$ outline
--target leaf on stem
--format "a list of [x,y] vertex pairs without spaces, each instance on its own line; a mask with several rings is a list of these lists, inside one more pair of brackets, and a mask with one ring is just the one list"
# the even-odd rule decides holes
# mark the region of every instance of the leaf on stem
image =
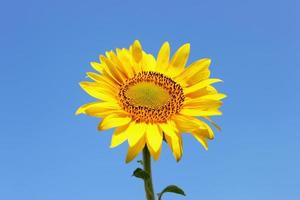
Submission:
[[185,192],[180,188],[178,186],[174,185],[171,185],[167,186],[164,190],[163,188],[162,192],[158,193],[158,200],[162,200],[162,195],[167,192],[179,194],[185,196],[186,196]]
[[141,168],[137,168],[137,170],[136,168],[132,175],[133,176],[134,176],[138,178],[140,178],[144,180],[148,179],[150,177],[148,173],[142,169]]

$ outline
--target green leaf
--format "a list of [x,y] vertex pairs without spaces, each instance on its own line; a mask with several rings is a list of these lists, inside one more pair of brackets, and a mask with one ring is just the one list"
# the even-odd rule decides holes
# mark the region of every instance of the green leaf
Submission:
[[132,177],[133,176],[134,176],[138,178],[144,179],[145,180],[149,178],[150,177],[148,173],[142,169],[141,168],[137,168],[133,173]]
[[163,188],[162,192],[158,193],[158,200],[162,200],[162,195],[167,192],[179,194],[185,196],[186,196],[185,192],[180,188],[178,186],[174,185],[171,185],[167,186],[164,190]]

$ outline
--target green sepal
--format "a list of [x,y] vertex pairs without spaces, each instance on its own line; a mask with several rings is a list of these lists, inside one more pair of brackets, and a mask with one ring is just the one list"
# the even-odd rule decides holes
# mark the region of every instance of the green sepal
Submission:
[[143,166],[143,160],[138,160],[137,162]]

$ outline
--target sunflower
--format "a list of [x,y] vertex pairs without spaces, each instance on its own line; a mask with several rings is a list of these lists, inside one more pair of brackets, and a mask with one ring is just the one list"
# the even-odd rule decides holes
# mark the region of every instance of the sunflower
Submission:
[[206,58],[198,60],[187,67],[186,66],[190,50],[190,44],[185,44],[178,49],[170,60],[170,46],[168,42],[165,42],[160,49],[156,59],[153,55],[145,52],[142,48],[140,42],[136,40],[128,49],[124,48],[108,52],[104,55],[100,55],[100,62],[91,62],[91,65],[98,73],[88,72],[87,75],[93,82],[80,82],[81,88],[97,100],[82,106],[77,110],[76,114],[85,114],[90,116],[102,118],[98,126],[98,130],[105,130],[115,128],[111,141],[111,147],[115,147],[128,140],[128,150],[126,162],[130,162],[142,151],[144,147],[147,147],[152,157],[157,160],[161,152],[163,140],[167,143],[172,151],[174,156],[177,161],[181,159],[183,151],[182,133],[189,133],[207,149],[208,148],[207,139],[214,139],[214,132],[208,124],[209,123],[219,129],[219,127],[212,121],[210,117],[216,115],[221,115],[219,108],[222,104],[221,100],[226,96],[218,92],[211,84],[221,82],[221,80],[210,78],[210,72],[209,67],[211,60]]

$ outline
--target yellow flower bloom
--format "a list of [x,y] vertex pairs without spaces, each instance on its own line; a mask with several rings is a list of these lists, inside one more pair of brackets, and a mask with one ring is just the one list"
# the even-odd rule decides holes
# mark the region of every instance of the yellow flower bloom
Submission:
[[156,161],[159,157],[164,139],[169,145],[177,162],[181,159],[183,153],[182,138],[182,133],[190,133],[207,149],[207,139],[213,139],[214,135],[213,131],[205,121],[209,122],[218,129],[220,128],[210,119],[211,116],[223,114],[218,110],[222,104],[221,100],[226,96],[219,93],[211,84],[222,81],[219,79],[211,79],[209,67],[211,60],[206,58],[198,60],[185,68],[187,62],[190,50],[190,44],[185,44],[178,49],[170,60],[170,47],[168,42],[164,43],[161,48],[156,59],[151,55],[142,50],[140,42],[136,40],[128,49],[117,49],[113,51],[106,52],[106,56],[100,54],[100,63],[92,62],[91,65],[98,73],[88,72],[87,75],[94,82],[81,82],[80,85],[88,94],[97,99],[97,101],[83,105],[77,110],[76,114],[85,114],[90,116],[102,118],[98,128],[100,130],[115,128],[111,141],[111,147],[115,147],[128,140],[129,147],[126,162],[133,160],[142,150],[146,144],[152,156]]

